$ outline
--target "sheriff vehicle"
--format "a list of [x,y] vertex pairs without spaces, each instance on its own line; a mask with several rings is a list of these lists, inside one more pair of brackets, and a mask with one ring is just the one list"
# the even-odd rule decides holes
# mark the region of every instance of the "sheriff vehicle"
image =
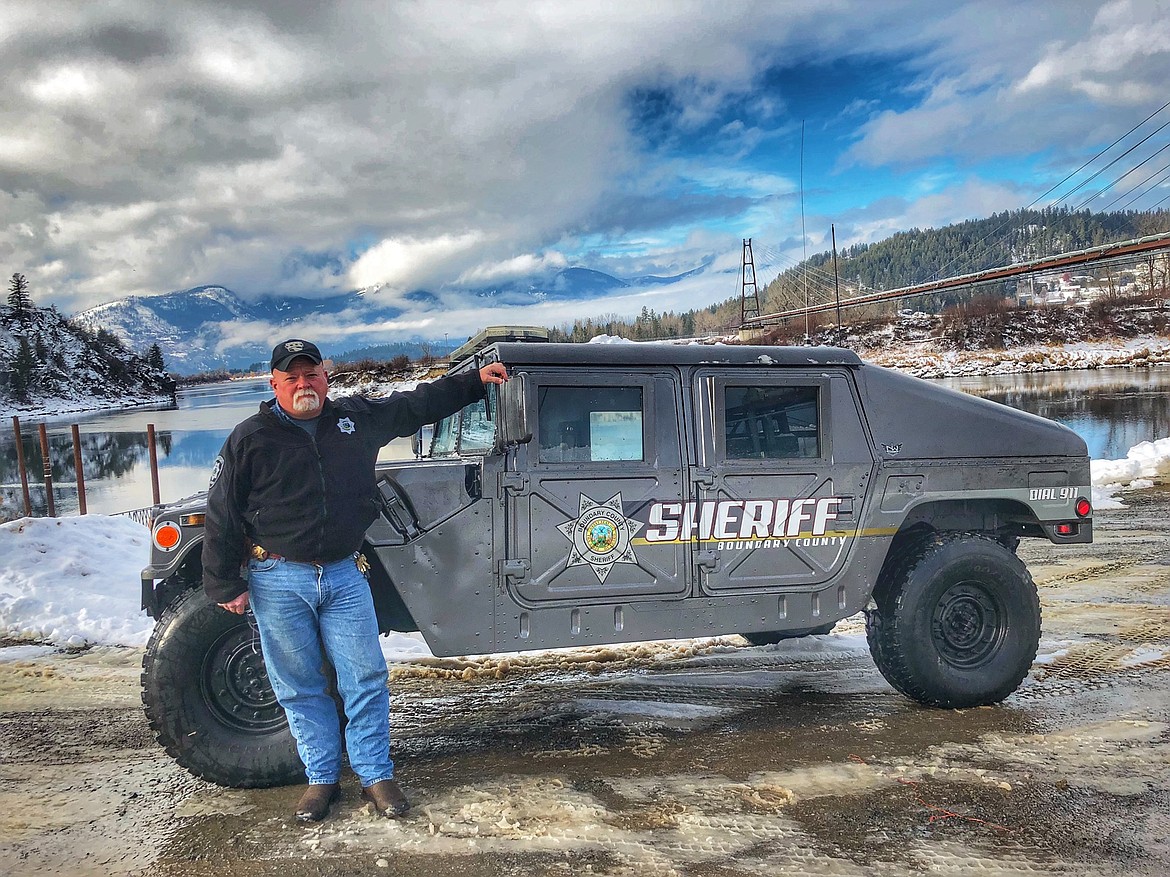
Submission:
[[[875,366],[840,348],[648,344],[556,344],[527,339],[466,346],[452,371],[503,361],[513,379],[438,425],[422,459],[378,466],[380,516],[368,530],[363,550],[382,631],[420,631],[433,654],[447,656],[739,633],[754,645],[829,631],[837,620],[864,611],[873,661],[895,690],[924,704],[959,708],[996,703],[1017,689],[1035,658],[1041,628],[1037,591],[1015,550],[1022,537],[1066,544],[1092,541],[1089,462],[1084,441],[1057,423]],[[205,494],[152,509],[154,552],[142,576],[143,607],[158,621],[144,658],[143,697],[151,727],[166,750],[187,770],[224,785],[257,786],[304,781],[284,716],[268,683],[257,638],[247,619],[218,609],[201,592],[201,545]]]

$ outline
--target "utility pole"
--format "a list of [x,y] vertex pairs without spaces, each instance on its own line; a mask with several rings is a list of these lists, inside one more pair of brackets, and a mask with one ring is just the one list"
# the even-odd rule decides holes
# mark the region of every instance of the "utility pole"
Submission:
[[741,264],[741,327],[750,319],[758,318],[760,314],[760,308],[752,248],[752,240],[743,238],[743,250]]
[[834,283],[836,306],[836,318],[837,326],[841,327],[841,312],[839,290],[839,284],[837,260],[837,254],[835,240],[835,224],[831,224],[832,249],[833,261]]
[[805,123],[802,119],[800,147],[800,176],[799,180],[803,254],[802,268],[804,288],[805,343],[809,343],[810,335],[809,294],[807,256],[807,236],[805,228],[804,192],[803,183],[804,142],[805,130]]

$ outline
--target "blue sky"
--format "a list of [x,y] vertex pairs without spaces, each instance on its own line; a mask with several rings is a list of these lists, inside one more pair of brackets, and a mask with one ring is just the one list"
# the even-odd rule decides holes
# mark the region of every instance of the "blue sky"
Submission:
[[[385,327],[387,339],[473,331],[486,322],[558,324],[578,316],[699,307],[734,295],[742,237],[776,257],[760,267],[762,283],[804,254],[826,249],[833,223],[839,247],[1023,206],[1165,102],[1170,72],[1170,14],[1162,0],[989,0],[949,3],[921,0],[590,2],[213,2],[0,2],[0,58],[6,86],[0,102],[0,273],[25,273],[35,302],[71,312],[117,298],[218,283],[247,298],[268,294],[323,295],[360,288],[403,307],[403,319]],[[505,312],[483,308],[467,290],[580,264],[623,277],[710,269],[679,285]],[[347,329],[341,314],[325,330],[342,342]],[[417,288],[433,291],[436,299],[408,299]]]

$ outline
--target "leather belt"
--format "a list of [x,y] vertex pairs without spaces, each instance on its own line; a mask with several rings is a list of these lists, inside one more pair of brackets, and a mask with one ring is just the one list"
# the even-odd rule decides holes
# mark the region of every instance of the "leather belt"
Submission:
[[[252,544],[249,550],[250,557],[261,561],[269,559],[281,559],[293,562],[305,563],[320,566],[344,560],[346,555],[332,561],[316,560],[295,561],[290,558],[268,550],[257,544]],[[358,570],[364,575],[369,569],[369,563],[363,553],[358,553],[354,559]]]

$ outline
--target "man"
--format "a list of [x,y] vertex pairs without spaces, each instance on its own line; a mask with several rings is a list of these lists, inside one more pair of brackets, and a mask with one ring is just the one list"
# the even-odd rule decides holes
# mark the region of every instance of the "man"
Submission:
[[400,816],[410,805],[395,780],[389,749],[389,705],[386,663],[378,643],[379,632],[370,589],[359,567],[363,534],[377,515],[375,463],[379,448],[393,438],[407,436],[485,396],[485,384],[506,382],[508,373],[500,362],[379,400],[358,397],[328,400],[328,378],[319,348],[306,340],[290,339],[272,349],[270,383],[275,397],[233,430],[214,464],[209,489],[203,558],[205,592],[225,610],[240,614],[253,609],[272,686],[286,714],[310,783],[294,811],[297,821],[323,820],[338,797],[342,751],[338,715],[323,667],[325,655],[334,668],[347,719],[345,738],[350,764],[363,785],[363,795],[382,816]]

